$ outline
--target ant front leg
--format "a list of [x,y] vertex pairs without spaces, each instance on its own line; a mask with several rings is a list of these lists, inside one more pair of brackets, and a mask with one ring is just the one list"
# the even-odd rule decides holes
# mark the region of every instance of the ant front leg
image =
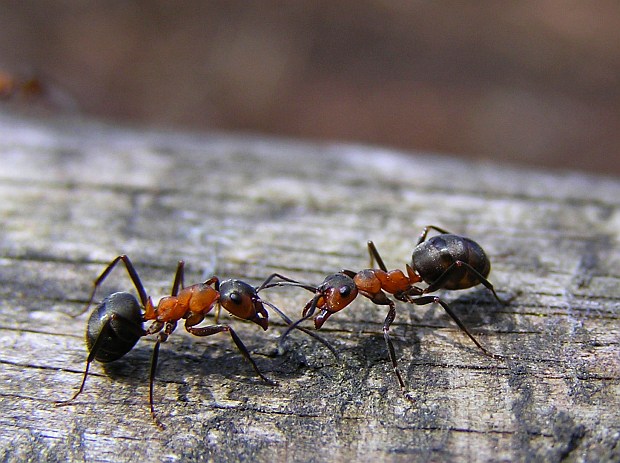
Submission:
[[[146,331],[146,335],[158,333],[157,339],[152,353],[149,377],[149,402],[151,415],[154,422],[161,430],[165,429],[163,423],[157,418],[154,407],[154,383],[157,367],[160,347],[161,343],[165,342],[175,329],[178,321],[166,322],[155,320]],[[179,289],[184,287],[184,261],[179,261],[177,267],[173,284],[171,291],[171,296],[177,296]]]
[[[307,318],[302,318],[299,322],[294,322],[276,306],[268,301],[262,300],[263,304],[264,304],[271,308],[285,321],[289,328],[292,326],[308,335],[327,347],[335,358],[339,360],[339,355],[335,348],[327,341],[320,336],[313,332],[305,328],[297,325]],[[285,351],[282,338],[281,336],[278,346],[277,350],[275,355],[282,355]],[[287,332],[289,331],[287,328]]]
[[252,358],[248,350],[231,326],[220,324],[218,325],[214,325],[203,327],[198,327],[198,328],[186,325],[186,330],[190,333],[196,336],[210,336],[222,332],[228,332],[241,354],[248,360],[259,377],[268,384],[275,386],[277,383],[264,376]]
[[389,334],[389,330],[391,325],[395,319],[396,315],[395,303],[383,292],[371,295],[361,292],[361,294],[369,298],[374,304],[381,305],[389,305],[388,313],[384,321],[383,328],[384,339],[387,347],[391,363],[401,389],[407,399],[411,399],[406,392],[406,385],[399,370],[394,347]]
[[449,305],[436,296],[421,296],[423,297],[409,298],[407,302],[417,305],[425,305],[433,303],[439,303],[443,308],[459,327],[473,342],[484,354],[494,359],[503,360],[503,356],[489,352],[486,348],[484,348],[470,332]]
[[285,352],[284,342],[287,336],[295,329],[302,329],[298,326],[305,321],[311,318],[316,310],[318,302],[323,296],[322,292],[317,292],[313,298],[306,305],[303,310],[301,318],[294,322],[289,324],[288,328],[285,331],[280,337],[278,343],[278,352]]
[[159,333],[152,353],[149,377],[149,402],[151,415],[156,426],[163,430],[165,427],[161,421],[157,418],[154,407],[154,381],[157,367],[160,345],[167,340],[169,336],[175,329],[177,325],[177,322],[168,322],[164,324],[161,322],[155,322],[149,327],[148,334],[152,334],[160,330],[164,327],[164,331]]

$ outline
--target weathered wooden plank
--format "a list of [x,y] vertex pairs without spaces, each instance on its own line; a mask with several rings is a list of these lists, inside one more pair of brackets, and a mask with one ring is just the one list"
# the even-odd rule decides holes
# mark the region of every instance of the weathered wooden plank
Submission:
[[[620,361],[618,314],[620,305],[620,180],[569,173],[547,173],[496,165],[468,163],[430,155],[406,155],[371,147],[313,144],[256,137],[181,134],[121,129],[77,121],[38,122],[0,113],[0,219],[2,224],[0,271],[0,456],[7,460],[170,461],[212,460],[219,461],[428,461],[612,461],[620,459],[619,437]],[[482,244],[494,263],[491,278],[501,296],[512,300],[507,306],[498,305],[485,289],[441,293],[486,347],[509,358],[498,362],[483,356],[438,307],[400,305],[392,331],[399,361],[414,402],[405,400],[392,374],[381,331],[386,309],[362,299],[330,318],[320,333],[339,350],[340,360],[302,333],[291,334],[285,356],[269,357],[285,324],[272,314],[272,329],[264,333],[254,325],[231,320],[264,373],[280,383],[276,388],[259,381],[225,335],[196,339],[179,328],[163,346],[155,390],[157,409],[167,428],[163,433],[152,424],[148,411],[148,369],[153,340],[144,338],[125,358],[106,366],[94,364],[84,393],[70,406],[56,407],[54,401],[69,398],[79,384],[86,354],[83,338],[86,314],[80,315],[94,279],[110,259],[123,252],[131,256],[150,294],[156,298],[169,292],[178,259],[187,260],[186,283],[201,281],[211,275],[242,278],[255,285],[274,270],[314,284],[341,268],[361,269],[369,265],[365,242],[373,238],[389,267],[404,268],[421,228],[431,223],[470,236]],[[295,318],[311,294],[294,288],[278,288],[262,294]],[[112,275],[99,295],[132,287],[121,269]]]

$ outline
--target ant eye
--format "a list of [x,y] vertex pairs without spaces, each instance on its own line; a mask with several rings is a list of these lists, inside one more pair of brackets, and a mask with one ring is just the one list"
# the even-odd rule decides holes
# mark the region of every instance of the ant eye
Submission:
[[243,301],[243,298],[241,294],[237,292],[232,292],[230,295],[230,300],[234,303],[238,305],[241,305]]
[[339,294],[343,297],[348,297],[351,293],[351,287],[347,286],[341,286],[339,289]]

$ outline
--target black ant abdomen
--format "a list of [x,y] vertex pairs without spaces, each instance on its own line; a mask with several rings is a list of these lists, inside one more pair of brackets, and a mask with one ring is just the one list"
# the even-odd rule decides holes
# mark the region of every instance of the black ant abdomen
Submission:
[[[449,290],[465,289],[475,286],[480,283],[480,279],[464,265],[459,265],[460,262],[470,267],[483,277],[487,277],[490,271],[490,262],[481,246],[471,239],[462,236],[451,234],[440,234],[418,244],[412,252],[412,266],[426,283],[433,284],[435,288],[439,289],[436,282],[441,281],[441,288]],[[448,271],[450,272],[442,280],[442,276]]]
[[116,360],[127,354],[146,333],[143,327],[143,319],[141,306],[132,294],[125,292],[117,292],[107,297],[92,310],[87,323],[86,342],[89,353],[79,389],[70,399],[58,402],[58,404],[67,404],[73,401],[84,389],[90,365],[94,359],[105,364]]
[[[488,288],[498,302],[503,303],[496,293],[492,285],[487,279],[491,267],[489,260],[481,246],[469,238],[463,236],[452,234],[438,227],[431,225],[424,228],[413,251],[411,266],[420,278],[428,284],[422,293],[429,293],[442,289],[453,290],[466,289],[481,284]],[[425,240],[429,230],[434,230],[441,233]]]
[[107,297],[93,309],[87,323],[86,338],[86,343],[89,351],[97,361],[104,363],[111,362],[122,357],[130,351],[144,334],[141,307],[134,296],[126,292],[117,292]]

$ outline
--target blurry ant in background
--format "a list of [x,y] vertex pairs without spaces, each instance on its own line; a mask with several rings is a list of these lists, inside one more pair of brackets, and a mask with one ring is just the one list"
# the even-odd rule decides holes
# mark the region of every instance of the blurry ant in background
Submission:
[[[264,330],[268,330],[268,313],[264,307],[266,305],[273,309],[291,326],[292,321],[275,306],[259,297],[254,287],[240,280],[232,279],[221,281],[215,276],[202,283],[184,287],[184,261],[179,261],[170,296],[163,297],[156,306],[148,295],[130,259],[124,254],[113,259],[96,280],[85,310],[90,307],[97,289],[119,262],[123,262],[139,296],[140,302],[129,292],[117,292],[105,298],[91,313],[87,324],[86,341],[89,352],[80,388],[69,400],[57,402],[65,405],[71,402],[83,391],[90,365],[94,359],[104,363],[120,359],[133,348],[141,337],[156,334],[157,338],[152,354],[149,378],[149,401],[151,414],[156,426],[165,429],[155,414],[153,398],[153,387],[160,346],[175,329],[179,320],[185,319],[185,330],[196,336],[208,336],[227,331],[240,352],[250,363],[256,373],[262,380],[271,385],[277,385],[262,374],[246,347],[231,326],[218,323],[219,307],[223,307],[236,317],[254,322]],[[196,327],[216,305],[216,324],[202,327]],[[306,329],[301,330],[326,344],[322,339]],[[143,322],[151,320],[152,324],[144,331]]]
[[[280,339],[280,347],[285,337],[299,324],[313,316],[317,308],[319,312],[314,319],[315,328],[319,330],[330,316],[346,307],[360,294],[368,298],[375,304],[390,306],[383,324],[383,332],[390,359],[400,387],[404,391],[406,387],[398,367],[394,348],[389,335],[389,329],[396,316],[395,304],[386,294],[392,294],[396,300],[417,305],[439,303],[459,327],[486,356],[501,360],[502,356],[491,353],[479,343],[447,303],[437,296],[425,295],[441,289],[452,290],[465,289],[481,284],[490,290],[495,298],[502,304],[492,285],[487,279],[490,269],[490,263],[483,249],[471,239],[450,233],[433,225],[424,228],[413,251],[411,264],[406,265],[406,273],[400,270],[388,270],[373,242],[369,241],[368,246],[372,267],[375,260],[379,269],[371,268],[356,272],[346,270],[327,276],[320,286],[307,285],[279,274],[272,274],[257,290],[261,290],[277,286],[298,286],[316,294],[305,306],[300,319],[290,326]],[[426,240],[427,234],[431,229],[441,233]],[[415,285],[422,282],[428,285],[424,288]],[[276,277],[283,281],[272,282]]]
[[50,111],[54,112],[61,111],[68,114],[81,112],[79,105],[71,93],[65,90],[62,85],[54,81],[51,77],[40,72],[32,72],[18,73],[0,69],[0,103],[16,108],[22,108],[36,111],[35,114],[46,114]]
[[6,100],[18,96],[28,98],[41,96],[44,92],[44,88],[40,79],[36,77],[25,78],[19,77],[4,71],[0,70],[0,100]]

